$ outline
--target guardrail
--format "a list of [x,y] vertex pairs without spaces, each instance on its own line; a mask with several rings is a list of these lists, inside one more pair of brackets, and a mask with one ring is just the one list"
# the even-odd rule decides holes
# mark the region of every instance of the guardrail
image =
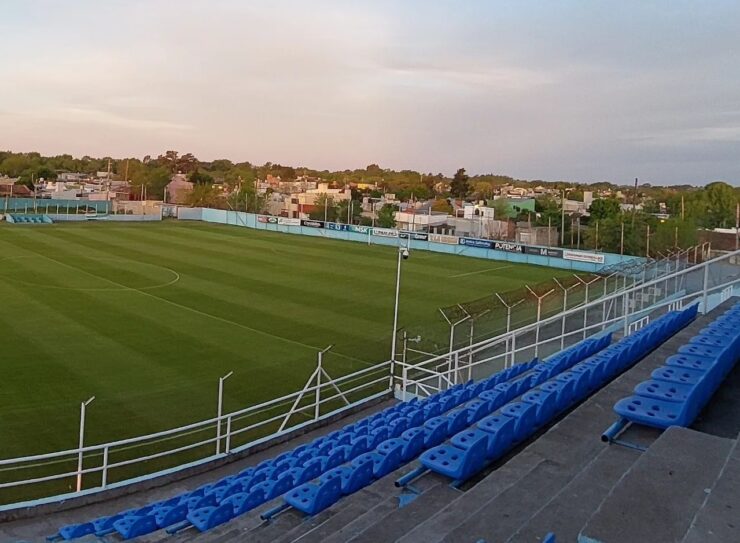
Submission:
[[429,395],[454,385],[466,379],[480,377],[514,364],[556,352],[596,334],[612,331],[628,335],[657,312],[678,308],[695,301],[700,302],[703,313],[733,294],[734,290],[740,287],[740,269],[733,263],[740,250],[684,269],[680,269],[644,282],[639,282],[633,277],[633,284],[593,301],[475,344],[411,363],[402,360],[396,363],[401,373],[396,391],[401,398]]

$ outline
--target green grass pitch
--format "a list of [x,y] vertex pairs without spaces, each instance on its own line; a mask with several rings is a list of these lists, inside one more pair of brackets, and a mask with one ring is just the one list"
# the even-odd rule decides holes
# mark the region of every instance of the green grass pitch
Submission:
[[[298,390],[313,370],[317,350],[335,344],[324,366],[333,377],[388,359],[396,267],[394,248],[259,231],[227,226],[169,221],[145,224],[94,223],[41,226],[0,225],[0,366],[3,372],[0,393],[0,441],[4,458],[76,447],[80,400],[97,396],[88,411],[86,443],[91,444],[153,432],[215,416],[218,376],[234,371],[225,388],[226,412]],[[399,325],[439,322],[437,308],[567,273],[552,269],[418,251],[404,263]]]

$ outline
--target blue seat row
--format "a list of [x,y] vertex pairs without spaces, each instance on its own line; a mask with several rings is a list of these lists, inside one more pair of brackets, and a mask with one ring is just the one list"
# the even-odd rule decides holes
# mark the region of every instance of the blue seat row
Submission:
[[[498,404],[494,403],[495,412],[481,419],[451,438],[449,443],[433,447],[419,457],[423,467],[460,482],[467,480],[491,463],[501,458],[518,444],[530,437],[565,411],[589,396],[624,370],[631,366],[689,322],[696,314],[696,305],[684,311],[668,313],[642,329],[612,345],[569,367],[566,363],[559,364],[552,369],[531,372],[528,376],[528,389],[519,398],[503,398]],[[546,375],[546,381],[542,381],[541,373]]]
[[[247,469],[173,498],[82,523],[64,526],[47,540],[69,540],[91,534],[102,536],[117,533],[125,540],[161,529],[178,530],[192,525],[203,531],[228,521],[319,477],[329,480],[340,479],[341,493],[351,493],[398,467],[399,458],[404,463],[416,457],[424,449],[443,442],[452,431],[456,432],[468,425],[475,407],[454,410],[484,392],[505,384],[538,364],[536,360],[529,363],[516,365],[479,382],[472,381],[452,387],[423,400],[418,398],[395,405]],[[312,487],[302,489],[303,498],[319,505],[326,502],[327,491],[335,496],[338,482],[332,482],[320,493]],[[310,515],[317,505],[304,508]]]
[[689,426],[695,419],[740,357],[740,303],[738,303],[678,349],[677,353],[668,357],[663,365],[652,372],[651,378],[638,384],[634,390],[634,394],[617,402],[614,407],[615,412],[628,421],[662,429],[672,426]]
[[[430,398],[434,400],[425,407],[425,418],[419,420],[421,424],[407,427],[400,435],[392,436],[378,444],[374,450],[363,453],[352,460],[326,472],[314,481],[307,482],[284,495],[284,506],[290,506],[308,515],[314,515],[333,504],[343,496],[351,494],[393,471],[415,458],[423,451],[442,442],[471,423],[489,403],[485,398],[487,393],[499,387],[507,388],[511,381],[531,369],[537,364],[537,359],[527,363],[516,365],[479,382],[472,381],[449,389]],[[411,408],[419,400],[413,400],[398,408],[401,413]],[[516,390],[519,385],[514,385],[511,390]],[[390,425],[402,419],[396,418]]]
[[[495,420],[484,420],[493,412],[531,388],[533,377],[554,367],[567,367],[606,347],[611,342],[611,334],[596,338],[591,338],[560,353],[546,362],[540,363],[536,359],[528,363],[519,364],[477,382],[471,381],[439,401],[447,407],[452,407],[446,414],[428,418],[421,426],[407,430],[401,436],[388,439],[379,444],[375,451],[362,455],[351,462],[326,473],[317,480],[305,484],[286,494],[284,498],[285,504],[310,515],[316,514],[337,501],[343,496],[354,492],[400,467],[423,452],[436,447],[452,436],[459,435],[466,427],[479,422],[494,432]],[[477,440],[472,452],[480,456],[489,454],[487,441]],[[514,439],[518,439],[527,423],[522,422],[505,427],[504,431],[511,430]],[[511,420],[517,417],[517,406],[511,406]],[[460,437],[468,444],[466,436]],[[468,439],[475,441],[476,435]],[[526,421],[526,415],[520,418]]]

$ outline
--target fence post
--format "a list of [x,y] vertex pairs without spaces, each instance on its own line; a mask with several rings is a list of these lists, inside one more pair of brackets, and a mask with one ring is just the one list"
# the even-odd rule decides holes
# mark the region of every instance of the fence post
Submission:
[[709,279],[708,266],[705,261],[704,265],[703,290],[703,314],[706,314],[708,311],[708,287]]
[[625,338],[628,334],[628,328],[629,324],[628,311],[629,307],[628,300],[628,295],[626,291],[623,295],[623,314],[624,316],[623,335]]
[[511,362],[510,367],[513,367],[515,364],[516,341],[516,337],[515,333],[512,333],[511,338]]
[[109,449],[109,445],[105,445],[103,452],[103,461],[102,472],[101,487],[106,489],[107,483],[108,459]]
[[225,453],[228,454],[230,453],[231,439],[231,432],[232,416],[230,413],[227,417],[226,434],[225,449]]

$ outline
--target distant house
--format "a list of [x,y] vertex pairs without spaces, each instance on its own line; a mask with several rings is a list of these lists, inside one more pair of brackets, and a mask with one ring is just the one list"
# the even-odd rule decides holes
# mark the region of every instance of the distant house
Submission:
[[27,186],[22,184],[4,183],[0,183],[0,197],[10,196],[15,197],[23,198],[24,197],[30,197],[34,194]]
[[166,193],[165,202],[169,203],[182,204],[186,203],[187,196],[193,189],[194,183],[187,181],[185,174],[178,174],[173,175],[170,181],[165,188]]

